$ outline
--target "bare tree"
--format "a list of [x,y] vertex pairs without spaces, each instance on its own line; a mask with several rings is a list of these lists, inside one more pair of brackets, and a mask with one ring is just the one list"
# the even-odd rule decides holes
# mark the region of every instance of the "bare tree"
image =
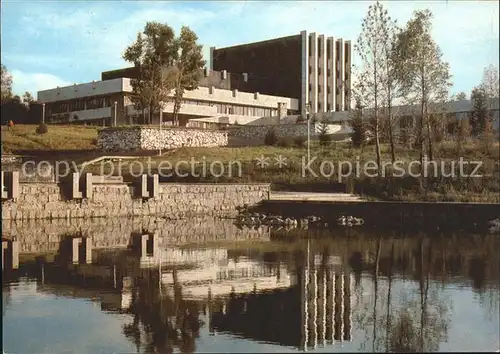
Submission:
[[453,94],[450,99],[450,101],[454,102],[455,101],[468,100],[467,95],[464,91],[457,93],[458,94]]
[[373,115],[376,155],[378,168],[380,169],[381,165],[380,136],[380,122],[379,113],[380,105],[383,99],[386,53],[386,45],[389,38],[388,24],[390,19],[387,12],[379,2],[374,5],[370,5],[367,14],[362,23],[362,31],[358,37],[355,49],[361,60],[361,67],[356,69],[359,79],[354,86],[354,94],[361,99],[361,104],[366,107],[372,108]]
[[431,25],[432,13],[428,10],[419,10],[414,12],[413,16],[399,35],[396,50],[402,63],[399,76],[405,95],[409,101],[419,102],[420,108],[420,120],[417,132],[421,163],[425,154],[425,138],[424,126],[427,130],[427,144],[429,159],[433,159],[432,131],[428,117],[428,110],[430,103],[445,102],[448,95],[448,90],[451,85],[451,77],[448,63],[442,60],[442,52],[431,36]]

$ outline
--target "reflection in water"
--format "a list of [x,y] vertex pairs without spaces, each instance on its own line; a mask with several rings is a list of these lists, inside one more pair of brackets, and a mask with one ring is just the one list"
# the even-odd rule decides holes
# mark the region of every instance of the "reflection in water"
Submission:
[[[274,242],[272,233],[267,246],[186,246],[165,244],[156,231],[130,233],[127,247],[97,249],[92,237],[80,232],[60,238],[56,253],[34,258],[22,254],[10,239],[3,241],[4,258],[3,318],[16,319],[13,289],[25,276],[36,281],[36,293],[75,299],[92,299],[105,313],[127,316],[119,331],[138,353],[161,353],[209,351],[205,338],[220,333],[231,335],[235,344],[243,338],[252,342],[310,350],[325,346],[332,350],[404,352],[450,350],[464,350],[463,332],[453,332],[453,327],[468,326],[467,330],[477,336],[485,335],[476,326],[485,325],[498,331],[499,273],[498,238],[491,236],[474,237],[453,235],[429,238],[424,235],[401,237],[359,234],[347,238],[340,235],[291,236],[284,242]],[[484,323],[464,323],[455,315],[454,304],[461,295],[472,290],[488,315],[481,318]],[[498,339],[486,336],[479,341],[489,350],[499,347]],[[228,351],[221,343],[214,351]],[[7,327],[4,337],[12,334]],[[22,352],[22,343],[15,343]]]

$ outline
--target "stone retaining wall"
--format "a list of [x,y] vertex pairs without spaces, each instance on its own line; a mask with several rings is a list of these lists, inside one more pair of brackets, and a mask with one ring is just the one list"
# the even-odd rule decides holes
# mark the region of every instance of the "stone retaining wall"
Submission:
[[105,184],[92,186],[92,197],[83,199],[69,199],[62,191],[62,185],[55,183],[19,183],[19,198],[2,201],[2,220],[47,219],[63,218],[67,219],[99,217],[156,216],[171,218],[179,218],[203,215],[220,217],[237,215],[237,206],[254,205],[269,198],[270,185],[266,184],[174,184],[170,183],[160,184],[157,197],[146,199],[136,197],[135,187],[127,184]]
[[167,127],[160,129],[157,127],[133,127],[129,128],[111,128],[100,130],[98,134],[97,144],[102,151],[129,151],[150,150],[169,149],[183,147],[215,147],[228,145],[228,136],[227,131],[217,130],[208,130],[187,128]]
[[[279,138],[284,137],[300,137],[298,136],[307,137],[307,124],[283,124],[285,125],[265,126],[259,126],[245,125],[230,127],[228,131],[229,133],[229,137],[231,137],[249,140],[255,140],[262,141],[265,137],[269,130],[274,129],[274,130]],[[311,135],[315,135],[315,129],[313,124],[311,124]]]
[[223,241],[237,241],[250,239],[269,240],[270,235],[268,227],[264,226],[254,229],[248,228],[240,229],[234,225],[234,220],[209,217],[201,217],[178,220],[169,220],[153,217],[145,217],[141,218],[107,218],[66,220],[61,219],[51,220],[6,220],[2,222],[2,238],[11,239],[15,237],[19,242],[19,253],[36,253],[55,252],[59,250],[60,243],[65,237],[81,233],[82,236],[92,238],[92,247],[103,249],[127,247],[130,243],[132,233],[153,232],[158,236],[159,246],[181,245],[189,243],[201,243]]

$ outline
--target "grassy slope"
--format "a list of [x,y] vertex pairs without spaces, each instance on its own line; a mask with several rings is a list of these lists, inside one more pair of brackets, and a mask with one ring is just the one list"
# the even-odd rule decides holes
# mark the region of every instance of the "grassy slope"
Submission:
[[41,135],[36,134],[36,125],[15,125],[10,132],[4,125],[1,128],[2,147],[4,152],[11,152],[32,150],[39,151],[52,151],[83,150],[96,150],[97,128],[75,125],[48,126],[48,133]]
[[[346,188],[346,181],[338,185],[336,172],[330,179],[322,177],[302,176],[302,158],[308,154],[306,148],[258,146],[260,147],[224,148],[183,148],[169,152],[162,157],[152,157],[152,171],[158,168],[158,162],[168,160],[174,167],[177,162],[194,160],[200,163],[206,161],[208,167],[212,161],[221,161],[226,169],[226,174],[219,178],[208,177],[202,178],[191,176],[191,167],[186,164],[180,165],[180,172],[188,172],[189,177],[173,178],[169,180],[183,182],[256,182],[273,183],[273,189],[280,189],[310,191],[338,191]],[[482,153],[480,147],[470,144],[461,155],[466,160],[483,161],[482,173],[490,176],[481,178],[466,178],[450,179],[440,177],[426,181],[427,185],[422,188],[418,179],[410,177],[406,178],[388,178],[378,179],[362,177],[347,182],[348,190],[379,199],[392,200],[404,200],[479,201],[500,202],[500,179],[498,170],[499,148],[498,144],[488,153]],[[97,128],[80,126],[49,126],[48,134],[40,135],[35,134],[35,126],[27,126],[17,125],[11,132],[2,126],[2,146],[6,152],[19,150],[58,151],[97,150],[96,146]],[[314,171],[319,171],[320,161],[331,161],[335,166],[342,161],[355,161],[359,158],[361,164],[369,160],[375,160],[374,146],[366,146],[364,150],[351,148],[347,143],[337,143],[325,148],[320,147],[314,142],[311,152],[311,157],[318,157],[313,166]],[[436,144],[436,155],[438,160],[448,161],[457,160],[459,156],[453,143]],[[397,159],[405,161],[418,160],[418,151],[397,147]],[[242,177],[228,177],[227,172],[229,164],[238,160],[242,167]],[[271,165],[264,169],[255,166],[255,159],[262,155],[268,158]],[[280,168],[272,166],[276,155],[286,156],[286,167]],[[390,161],[390,153],[387,145],[382,145],[382,161]],[[130,169],[137,171],[137,163],[132,168],[126,160],[122,165],[122,174],[126,175]],[[100,166],[88,166],[87,172],[100,173]],[[201,171],[201,164],[194,169],[198,175]],[[238,172],[238,165],[232,165],[233,172]],[[144,158],[137,158],[143,162]]]

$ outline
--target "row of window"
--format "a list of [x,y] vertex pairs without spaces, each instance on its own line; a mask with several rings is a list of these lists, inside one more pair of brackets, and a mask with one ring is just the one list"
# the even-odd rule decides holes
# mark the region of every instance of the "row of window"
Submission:
[[109,96],[102,97],[97,97],[77,99],[69,101],[65,101],[52,103],[48,104],[46,108],[47,112],[47,115],[76,111],[93,109],[109,107],[111,106],[111,101]]
[[251,116],[276,116],[278,112],[277,108],[266,108],[240,105],[219,103],[215,103],[203,101],[191,100],[185,99],[182,103],[197,105],[216,107],[219,114],[229,114]]

